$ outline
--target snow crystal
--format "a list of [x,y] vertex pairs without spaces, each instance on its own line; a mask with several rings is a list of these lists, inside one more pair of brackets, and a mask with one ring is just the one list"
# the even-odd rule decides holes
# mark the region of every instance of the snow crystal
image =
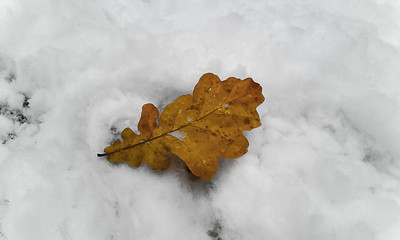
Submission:
[[178,131],[174,131],[170,133],[167,134],[170,135],[180,140],[181,141],[183,141],[185,139],[186,135],[186,133],[184,132]]

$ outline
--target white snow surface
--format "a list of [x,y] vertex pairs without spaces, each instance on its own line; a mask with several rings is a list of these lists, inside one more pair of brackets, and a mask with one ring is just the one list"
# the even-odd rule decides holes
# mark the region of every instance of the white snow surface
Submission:
[[[48,0],[1,0],[0,8],[0,240],[82,240],[177,239],[370,240],[400,240],[400,2],[393,0],[297,0],[233,1],[121,0],[106,1]],[[242,78],[251,77],[262,85],[266,100],[258,109],[263,125],[245,134],[250,144],[248,153],[236,160],[220,159],[219,171],[210,182],[193,178],[178,158],[166,172],[154,172],[146,164],[137,169],[124,164],[112,164],[96,155],[112,142],[126,126],[136,129],[142,105],[151,102],[161,109],[180,95],[190,93],[202,74],[212,71],[222,79],[232,76]]]
[[167,134],[170,135],[180,140],[181,141],[183,141],[185,139],[186,135],[186,133],[184,132],[178,131],[174,131]]

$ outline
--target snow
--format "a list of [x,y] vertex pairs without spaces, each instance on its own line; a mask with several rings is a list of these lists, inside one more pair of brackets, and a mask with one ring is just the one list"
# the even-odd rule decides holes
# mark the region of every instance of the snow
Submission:
[[[296,240],[307,239],[400,240],[400,67],[400,4],[395,1],[380,0],[350,1],[346,0],[196,1],[154,0],[132,1],[2,0],[0,4],[0,160],[0,240],[57,239],[265,239]],[[266,101],[258,108],[262,123],[261,127],[245,133],[250,145],[248,153],[239,159],[221,159],[219,170],[212,181],[200,181],[190,176],[181,161],[175,159],[171,168],[164,172],[153,172],[146,164],[136,169],[123,164],[112,164],[96,155],[114,140],[125,127],[136,128],[142,105],[151,102],[161,109],[180,95],[190,93],[201,75],[211,71],[224,80],[231,76],[241,78],[251,77],[261,84]]]
[[178,131],[174,131],[170,133],[167,134],[170,135],[180,140],[181,141],[183,141],[185,139],[186,135],[186,133],[184,132]]

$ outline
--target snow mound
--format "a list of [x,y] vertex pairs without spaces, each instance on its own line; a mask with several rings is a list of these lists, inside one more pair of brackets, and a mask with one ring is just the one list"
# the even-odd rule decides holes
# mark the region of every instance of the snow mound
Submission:
[[[166,1],[154,0],[130,1],[2,0],[0,8],[0,240],[69,239],[103,240],[122,239],[313,239],[396,240],[400,239],[400,88],[400,4],[394,1],[376,0],[354,1],[341,0],[313,1],[283,0],[261,1]],[[113,164],[95,155],[114,140],[125,127],[136,128],[142,105],[149,102],[161,108],[181,95],[190,93],[201,75],[211,71],[223,79],[232,76],[242,78],[251,77],[262,85],[266,101],[258,108],[263,126],[245,134],[251,144],[248,153],[239,159],[221,159],[219,171],[212,181],[201,181],[192,177],[177,158],[169,171],[155,172],[145,165],[137,169],[123,164]]]

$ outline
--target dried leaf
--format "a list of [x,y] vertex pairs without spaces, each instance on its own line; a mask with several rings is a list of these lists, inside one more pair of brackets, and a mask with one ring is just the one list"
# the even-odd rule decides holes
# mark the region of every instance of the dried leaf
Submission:
[[[215,74],[208,73],[202,76],[193,91],[193,95],[184,95],[179,97],[173,102],[166,106],[160,116],[156,107],[150,103],[143,106],[141,118],[138,125],[139,135],[135,134],[130,128],[126,128],[121,134],[123,141],[118,140],[104,150],[106,154],[99,154],[99,156],[107,155],[110,162],[126,162],[137,167],[143,162],[147,163],[154,169],[163,170],[169,168],[171,153],[176,155],[184,161],[193,174],[203,179],[211,179],[218,169],[218,158],[237,158],[246,153],[249,143],[241,131],[248,131],[261,125],[256,108],[264,101],[261,86],[250,78],[243,80],[231,77],[222,82]],[[159,124],[156,123],[159,118]]]

